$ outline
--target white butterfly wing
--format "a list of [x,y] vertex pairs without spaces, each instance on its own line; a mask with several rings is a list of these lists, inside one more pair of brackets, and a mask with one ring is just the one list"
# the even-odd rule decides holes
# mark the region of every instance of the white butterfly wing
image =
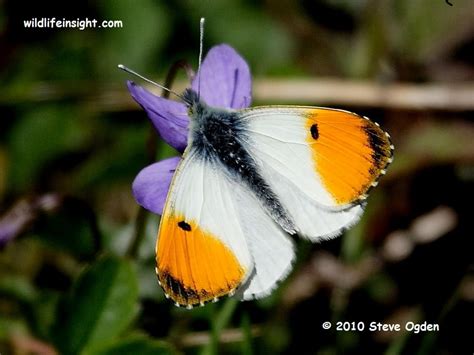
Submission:
[[[252,196],[245,187],[227,174],[221,165],[204,160],[191,151],[185,157],[175,174],[161,221],[157,244],[157,275],[166,295],[172,298],[177,305],[188,307],[199,305],[225,295],[232,295],[239,286],[244,298],[248,298],[249,291],[255,298],[270,290],[276,282],[286,275],[293,259],[293,248],[291,241],[276,223],[262,209],[257,199]],[[268,260],[268,253],[273,250],[280,256],[277,260]]]
[[327,208],[312,199],[300,188],[305,185],[297,185],[289,179],[285,177],[272,167],[270,161],[262,161],[260,165],[267,179],[271,179],[270,184],[272,188],[276,193],[279,198],[297,227],[299,234],[313,241],[335,237],[339,235],[343,230],[348,228],[355,224],[360,218],[364,210],[364,203],[354,205],[347,208],[338,210]]
[[266,296],[277,286],[278,282],[284,279],[291,270],[293,262],[295,257],[293,240],[265,211],[263,207],[260,203],[248,189],[241,186],[236,186],[235,191],[238,203],[241,207],[239,217],[245,233],[254,264],[254,270],[250,278],[241,288],[238,293],[243,300],[255,299]]
[[277,195],[297,226],[299,233],[313,240],[335,236],[358,220],[363,212],[362,202],[371,186],[375,185],[378,178],[391,160],[393,147],[387,134],[374,123],[364,118],[348,112],[332,109],[304,107],[260,107],[239,111],[247,127],[247,134],[243,139],[247,150],[256,161],[262,175]]

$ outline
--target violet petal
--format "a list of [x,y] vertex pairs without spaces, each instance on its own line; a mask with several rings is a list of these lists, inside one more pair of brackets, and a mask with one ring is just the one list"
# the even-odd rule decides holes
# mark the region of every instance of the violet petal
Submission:
[[181,159],[180,157],[172,157],[153,164],[148,166],[139,172],[132,185],[133,194],[137,202],[146,209],[154,213],[161,215],[163,210],[167,195],[174,172]]
[[162,138],[165,141],[180,152],[183,152],[187,145],[188,126],[189,120],[186,106],[182,103],[160,97],[153,94],[144,88],[131,81],[127,81],[127,85],[130,92],[135,101],[143,107],[149,117]]
[[[244,59],[231,47],[225,44],[223,44],[212,47],[204,59],[199,70],[192,83],[192,89],[197,92],[200,90],[200,95],[205,103],[211,106],[236,109],[245,108],[249,106],[251,102],[251,76],[249,68]],[[199,77],[202,76],[200,84],[199,89]]]

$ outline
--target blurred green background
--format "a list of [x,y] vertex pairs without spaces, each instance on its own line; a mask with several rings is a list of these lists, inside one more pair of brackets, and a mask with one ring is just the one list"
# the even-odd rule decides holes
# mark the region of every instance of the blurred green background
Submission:
[[[474,194],[474,2],[470,0],[429,0],[212,1],[116,0],[64,2],[55,1],[35,2],[5,0],[0,2],[0,291],[0,354],[109,354],[214,353],[363,354],[446,354],[473,353],[474,287],[472,201]],[[234,47],[248,62],[255,80],[254,104],[283,103],[328,104],[372,117],[391,133],[396,148],[394,162],[369,199],[367,211],[360,223],[337,239],[314,245],[298,240],[298,261],[288,279],[268,298],[243,304],[231,298],[190,311],[176,308],[164,298],[154,273],[154,244],[160,217],[140,211],[131,194],[131,183],[138,172],[150,162],[177,154],[157,138],[144,112],[131,99],[124,82],[129,77],[115,67],[121,62],[162,84],[171,64],[183,58],[196,69],[199,43],[198,21],[202,15],[207,18],[204,48],[225,42]],[[24,29],[23,21],[35,17],[122,20],[122,29]],[[406,322],[439,324],[440,331],[415,333],[402,330]],[[401,332],[368,331],[371,321],[402,324]],[[337,321],[364,323],[365,331],[336,331]],[[322,93],[305,90],[307,82],[322,85]],[[178,87],[187,81],[184,71],[177,76]],[[325,320],[334,323],[330,330],[321,329]],[[325,87],[334,89],[335,95],[324,95]]]

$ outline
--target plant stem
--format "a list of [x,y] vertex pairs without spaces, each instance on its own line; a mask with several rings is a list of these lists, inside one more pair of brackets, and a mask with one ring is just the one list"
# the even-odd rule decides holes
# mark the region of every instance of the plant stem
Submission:
[[218,348],[221,333],[227,326],[236,308],[239,301],[235,298],[228,298],[223,304],[216,316],[211,315],[211,337],[209,342],[202,350],[200,354],[203,355],[215,355],[219,353]]

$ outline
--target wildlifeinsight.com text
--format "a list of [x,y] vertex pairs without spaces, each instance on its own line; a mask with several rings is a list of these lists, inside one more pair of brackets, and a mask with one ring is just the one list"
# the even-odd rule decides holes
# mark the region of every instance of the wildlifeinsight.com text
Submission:
[[106,20],[100,21],[96,19],[91,19],[87,18],[83,19],[77,18],[78,19],[55,18],[56,17],[49,18],[44,17],[40,18],[34,18],[27,20],[23,20],[24,28],[33,28],[31,29],[46,28],[58,29],[61,28],[71,28],[76,29],[83,30],[87,28],[122,28],[123,24],[122,20]]

